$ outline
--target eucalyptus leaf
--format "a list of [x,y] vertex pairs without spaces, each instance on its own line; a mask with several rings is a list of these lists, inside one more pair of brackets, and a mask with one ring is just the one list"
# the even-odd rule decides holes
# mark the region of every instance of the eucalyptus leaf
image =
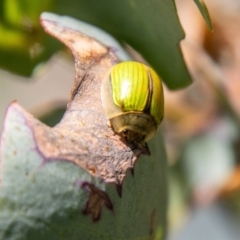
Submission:
[[48,59],[53,53],[62,48],[62,45],[48,36],[45,35],[40,24],[39,17],[42,11],[51,9],[52,1],[40,0],[33,1],[25,0],[20,1],[16,0],[4,0],[0,2],[0,10],[2,13],[0,19],[0,35],[5,37],[0,38],[0,67],[18,74],[26,76],[30,76],[36,65]]
[[213,27],[211,21],[209,13],[204,1],[202,0],[194,0],[194,1],[199,9],[199,10],[201,13],[208,27],[211,31],[213,31]]
[[[107,1],[81,0],[70,1],[63,0],[47,2],[38,0],[33,2],[29,0],[19,1],[16,0],[4,1],[0,4],[4,4],[5,8],[5,13],[2,24],[10,31],[14,24],[14,28],[21,28],[19,34],[24,34],[30,43],[27,45],[23,43],[17,51],[13,45],[6,48],[0,45],[0,51],[1,57],[0,65],[1,67],[20,74],[29,75],[36,64],[47,59],[52,54],[61,48],[55,41],[51,41],[43,36],[36,19],[39,18],[40,11],[48,11],[50,10],[63,15],[68,15],[89,23],[98,27],[108,32],[117,39],[122,44],[127,43],[141,54],[162,78],[169,88],[176,89],[189,85],[192,81],[184,62],[179,43],[184,37],[184,33],[180,24],[177,14],[174,0],[153,0],[149,1],[141,0],[134,0],[130,1],[126,0]],[[14,40],[6,37],[4,40],[7,42]],[[36,55],[31,55],[32,51]],[[15,62],[14,53],[16,57]]]
[[[124,181],[122,192],[122,197],[119,197],[115,184],[106,184],[99,179],[93,177],[79,166],[59,159],[53,159],[47,161],[38,149],[32,130],[27,119],[13,103],[7,111],[1,143],[1,176],[0,199],[0,240],[42,240],[49,239],[53,240],[106,239],[164,239],[166,224],[166,168],[165,153],[160,132],[149,145],[152,153],[150,157],[141,157],[135,166],[134,177],[129,170]],[[103,205],[99,221],[93,222],[92,217],[84,214],[89,193],[82,187],[85,182],[93,184],[106,193],[112,203],[113,209],[109,209]]]
[[69,5],[67,0],[61,0],[56,7],[56,11],[61,14],[66,14],[90,23],[103,29],[111,34],[123,43],[127,43],[141,54],[157,72],[162,78],[169,88],[174,89],[186,86],[191,83],[191,78],[185,65],[181,51],[178,43],[185,37],[177,15],[175,3],[173,0],[153,0],[149,1],[141,0],[119,0],[113,1],[103,0],[98,2],[93,0],[83,0],[75,1],[75,5]]
[[57,125],[51,128],[40,122],[22,108],[16,101],[11,104],[7,111],[0,144],[1,172],[0,197],[0,240],[27,240],[64,239],[68,240],[87,239],[159,239],[164,239],[166,231],[166,194],[167,190],[166,177],[166,157],[160,130],[148,144],[151,154],[144,143],[130,143],[114,132],[108,124],[108,119],[103,108],[101,98],[101,80],[109,69],[119,61],[114,49],[79,31],[67,27],[60,21],[56,21],[60,17],[45,13],[41,18],[41,23],[45,30],[65,44],[72,52],[75,59],[75,78],[69,102],[63,117]]

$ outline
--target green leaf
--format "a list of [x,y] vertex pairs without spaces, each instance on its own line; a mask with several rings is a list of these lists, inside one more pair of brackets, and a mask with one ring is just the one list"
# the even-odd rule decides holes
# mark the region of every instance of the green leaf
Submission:
[[[12,31],[18,30],[20,35],[25,35],[27,41],[20,46],[20,49],[16,50],[12,47],[7,49],[0,45],[0,54],[4,57],[1,57],[0,66],[9,70],[25,75],[29,75],[34,66],[40,62],[45,60],[55,51],[60,47],[55,40],[51,41],[55,44],[49,44],[50,40],[45,41],[38,23],[39,15],[40,11],[53,11],[60,14],[69,15],[90,23],[104,29],[115,37],[122,43],[126,43],[130,45],[142,55],[157,72],[162,78],[169,88],[175,89],[186,86],[191,83],[191,78],[185,65],[179,45],[180,40],[184,38],[184,33],[181,27],[177,14],[175,4],[173,0],[153,0],[149,1],[141,0],[117,0],[113,1],[105,0],[100,1],[88,0],[76,0],[70,2],[66,0],[60,0],[55,3],[52,1],[42,1],[38,0],[34,1],[28,0],[21,1],[13,0],[8,1],[4,0],[4,26]],[[37,45],[43,50],[35,59],[28,53]],[[7,42],[11,40],[7,37],[3,39]],[[26,42],[30,43],[26,47]]]
[[27,0],[5,0],[0,3],[0,12],[2,13],[0,19],[0,35],[5,37],[0,38],[0,67],[18,74],[29,76],[36,65],[47,59],[56,51],[62,47],[62,45],[44,33],[39,21],[39,17],[42,11],[50,8],[52,1],[42,0],[31,1]]
[[42,12],[43,11],[50,8],[53,2],[53,0],[37,0],[33,1],[27,0],[5,0],[4,3],[4,13],[5,21],[15,26],[19,26],[19,27],[31,30],[34,28],[36,28],[40,27],[39,16]]
[[[162,139],[160,131],[150,143],[151,156],[140,157],[134,168],[134,177],[129,170],[122,188],[122,198],[117,194],[116,184],[108,184],[97,178],[92,176],[80,167],[61,159],[46,159],[38,148],[31,124],[35,121],[30,116],[30,122],[14,103],[8,108],[5,121],[3,134],[1,140],[1,175],[0,198],[0,240],[42,240],[49,239],[53,240],[106,239],[130,240],[137,239],[162,240],[166,226],[166,158]],[[82,188],[82,184],[87,182],[93,184],[106,193],[113,205],[113,210],[109,209],[103,204],[100,218],[97,222],[93,222],[91,216],[83,214],[90,193]]]
[[175,89],[186,86],[191,83],[191,78],[185,65],[179,45],[180,40],[184,38],[184,34],[177,15],[175,4],[173,0],[153,0],[149,1],[143,0],[117,0],[113,1],[105,0],[100,1],[90,0],[79,0],[74,2],[71,6],[67,0],[60,0],[56,7],[56,11],[61,14],[66,14],[100,27],[116,37],[119,41],[127,43],[140,53],[158,73],[169,88]]
[[199,10],[201,13],[208,27],[212,32],[213,30],[213,29],[211,21],[208,10],[203,0],[194,0],[194,1],[199,9]]
[[5,26],[0,24],[0,35],[5,37],[2,39],[0,39],[0,67],[15,73],[26,76],[30,76],[34,68],[40,63],[46,60],[52,56],[56,51],[62,48],[62,44],[57,41],[49,36],[45,35],[45,34],[41,28],[37,33],[36,31],[36,36],[33,36],[33,34],[16,29],[9,28]]
[[105,31],[95,26],[68,16],[60,16],[56,14],[45,12],[41,14],[41,20],[46,19],[57,23],[65,27],[66,28],[72,29],[76,31],[84,34],[98,41],[113,50],[114,53],[120,61],[131,61],[132,59],[131,57],[124,47],[111,35]]

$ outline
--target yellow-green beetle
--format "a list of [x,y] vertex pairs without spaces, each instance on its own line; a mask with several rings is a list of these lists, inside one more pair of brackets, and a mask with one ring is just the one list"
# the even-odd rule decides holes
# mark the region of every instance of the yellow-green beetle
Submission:
[[153,69],[141,63],[131,61],[129,62],[123,62],[113,66],[103,79],[101,92],[102,102],[107,116],[114,131],[122,135],[129,142],[138,142],[147,141],[153,137],[157,130],[163,118],[164,110],[164,101],[162,84],[160,79]]

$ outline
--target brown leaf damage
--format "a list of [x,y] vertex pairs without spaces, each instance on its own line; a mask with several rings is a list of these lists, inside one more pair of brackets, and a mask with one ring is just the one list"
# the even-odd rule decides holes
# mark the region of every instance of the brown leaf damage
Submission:
[[135,167],[133,166],[139,156],[144,153],[144,149],[139,149],[128,144],[108,126],[108,120],[103,109],[101,99],[101,80],[105,74],[118,60],[110,46],[106,46],[98,41],[72,29],[67,28],[56,22],[42,19],[41,23],[46,31],[64,43],[71,50],[75,60],[75,79],[67,109],[61,122],[52,128],[45,125],[26,112],[17,102],[13,102],[9,107],[7,117],[13,111],[19,113],[31,131],[34,137],[36,149],[42,157],[44,163],[58,159],[74,163],[87,171],[93,176],[97,177],[108,183],[114,183],[120,186],[126,174],[127,169]]
[[89,194],[88,201],[87,201],[85,209],[83,210],[83,214],[91,214],[92,216],[93,221],[95,221],[99,220],[101,212],[102,206],[105,205],[108,209],[113,211],[113,205],[108,196],[105,192],[99,189],[92,184],[87,182],[83,182],[85,183],[82,183],[82,188],[86,190]]

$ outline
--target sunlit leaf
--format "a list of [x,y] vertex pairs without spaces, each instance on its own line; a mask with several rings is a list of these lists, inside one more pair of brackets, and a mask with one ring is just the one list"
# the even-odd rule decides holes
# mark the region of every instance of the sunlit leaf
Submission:
[[[152,65],[162,78],[169,88],[179,88],[187,85],[191,83],[191,79],[184,62],[179,45],[180,40],[184,38],[184,33],[179,22],[174,1],[172,0],[155,0],[149,1],[141,0],[135,1],[122,0],[110,1],[104,0],[100,1],[88,0],[71,1],[61,0],[54,4],[54,1],[35,1],[25,0],[23,1],[11,0],[4,2],[4,24],[10,24],[16,27],[21,27],[22,31],[26,31],[30,39],[34,39],[32,45],[35,45],[36,42],[42,46],[45,45],[49,52],[42,52],[41,57],[34,62],[32,62],[29,52],[24,49],[22,53],[15,52],[16,58],[21,61],[21,56],[25,56],[22,61],[27,64],[22,64],[21,68],[16,67],[17,63],[11,63],[9,59],[13,59],[14,51],[7,51],[0,46],[0,54],[7,58],[0,65],[2,67],[22,74],[29,75],[33,67],[40,61],[45,59],[59,48],[56,47],[52,49],[42,39],[38,21],[40,12],[46,11],[50,10],[60,14],[72,16],[97,26],[105,30],[114,36],[122,43],[127,43],[135,49]],[[6,37],[4,41],[9,41]]]
[[40,27],[39,18],[39,14],[40,16],[41,12],[45,11],[51,7],[53,0],[37,0],[33,1],[27,0],[5,0],[4,3],[4,13],[5,21],[15,26],[19,26],[26,29],[33,32],[34,28]]
[[143,56],[155,69],[163,79],[169,88],[178,88],[190,84],[191,80],[182,57],[182,54],[178,45],[180,40],[184,38],[184,33],[179,22],[174,1],[172,0],[154,0],[150,1],[140,0],[119,0],[113,1],[103,0],[98,2],[93,0],[83,0],[75,1],[75,5],[69,5],[69,1],[62,0],[55,6],[58,13],[69,15],[97,26],[109,32],[110,33],[122,42],[126,42],[143,55]]

